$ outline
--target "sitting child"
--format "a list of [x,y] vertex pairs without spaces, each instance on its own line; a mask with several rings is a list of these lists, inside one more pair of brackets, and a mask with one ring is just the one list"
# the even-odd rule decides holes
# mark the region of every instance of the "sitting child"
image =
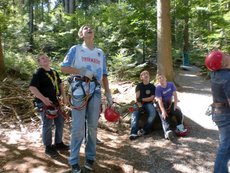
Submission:
[[[155,87],[154,85],[150,83],[150,76],[148,71],[144,71],[140,73],[140,78],[142,82],[137,85],[136,88],[136,94],[137,104],[139,108],[135,109],[133,113],[132,112],[131,123],[131,130],[130,137],[129,135],[130,140],[135,140],[137,137],[148,134],[152,126],[152,124],[156,116],[156,111],[153,105],[155,91]],[[139,119],[141,115],[141,111],[143,110],[146,111],[148,115],[148,117],[146,122],[143,128],[139,130]]]
[[172,117],[175,116],[177,123],[176,129],[176,133],[181,136],[185,136],[188,130],[184,128],[183,121],[183,115],[180,109],[177,105],[178,101],[176,89],[176,86],[171,82],[167,82],[167,81],[166,77],[162,74],[157,74],[156,77],[158,84],[156,87],[155,96],[158,103],[159,109],[159,114],[161,119],[162,125],[164,132],[165,138],[171,140],[174,138],[173,132],[171,129],[172,124],[171,123]]

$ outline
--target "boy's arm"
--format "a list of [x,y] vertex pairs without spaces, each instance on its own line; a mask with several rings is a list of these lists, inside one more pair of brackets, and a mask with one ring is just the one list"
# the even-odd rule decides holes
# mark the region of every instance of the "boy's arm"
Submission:
[[72,74],[80,74],[80,69],[79,69],[72,67],[68,66],[70,67],[62,67],[60,68],[63,73]]
[[103,87],[105,91],[105,95],[107,99],[109,105],[110,107],[113,103],[113,100],[111,94],[109,86],[109,84],[108,80],[107,75],[103,75],[102,81]]
[[162,117],[165,119],[167,117],[167,113],[165,109],[163,104],[162,97],[157,97],[156,100],[158,103],[161,113]]
[[144,98],[142,98],[142,101],[145,102],[152,102],[154,100],[155,96],[153,94],[152,96]]
[[34,96],[42,101],[45,105],[49,106],[53,104],[52,101],[51,102],[49,98],[44,96],[36,87],[32,86],[30,86],[29,89]]

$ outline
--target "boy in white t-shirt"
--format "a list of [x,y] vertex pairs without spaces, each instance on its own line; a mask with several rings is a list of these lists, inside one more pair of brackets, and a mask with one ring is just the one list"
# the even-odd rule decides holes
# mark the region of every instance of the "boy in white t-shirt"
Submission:
[[101,49],[94,47],[94,33],[92,28],[88,25],[84,25],[79,29],[78,36],[84,40],[82,44],[72,46],[69,50],[64,60],[61,65],[61,71],[65,73],[71,74],[71,78],[70,82],[71,88],[71,96],[72,94],[71,102],[74,109],[72,109],[72,123],[70,153],[69,162],[72,167],[72,172],[76,173],[80,173],[81,169],[79,165],[79,160],[80,158],[79,153],[82,142],[85,136],[85,131],[87,127],[87,142],[85,148],[85,163],[84,167],[89,170],[93,170],[93,165],[95,160],[96,152],[96,141],[98,121],[99,116],[100,112],[101,100],[101,84],[105,90],[105,95],[107,99],[109,106],[112,105],[112,99],[110,91],[109,86],[107,75],[106,60],[104,53]]

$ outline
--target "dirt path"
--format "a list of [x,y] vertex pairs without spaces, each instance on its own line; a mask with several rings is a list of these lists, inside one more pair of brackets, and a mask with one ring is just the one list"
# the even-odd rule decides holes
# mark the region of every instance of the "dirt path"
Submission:
[[[180,101],[179,105],[186,117],[185,121],[189,129],[189,133],[188,137],[178,139],[177,143],[173,143],[163,138],[163,132],[160,130],[154,131],[147,136],[141,137],[134,141],[129,141],[129,125],[128,117],[123,122],[115,124],[105,122],[102,116],[98,132],[98,136],[104,143],[97,146],[97,159],[95,169],[95,173],[210,173],[213,169],[214,160],[218,142],[218,133],[215,125],[212,123],[211,118],[205,115],[206,108],[211,102],[209,83],[199,76],[199,69],[193,67],[188,71],[180,71],[175,81],[182,87],[178,88],[178,94]],[[60,156],[56,158],[49,158],[45,156],[41,142],[39,123],[27,125],[22,132],[13,125],[5,127],[1,123],[0,134],[1,139],[0,146],[0,172],[25,173],[50,173],[69,172],[69,166],[67,162],[68,153],[60,153]],[[114,96],[116,101],[129,102],[134,98],[134,86],[124,82],[121,89],[121,84],[112,86],[116,88],[121,92]],[[69,126],[65,127],[65,142],[69,142]],[[84,146],[81,147],[81,166],[84,161]]]

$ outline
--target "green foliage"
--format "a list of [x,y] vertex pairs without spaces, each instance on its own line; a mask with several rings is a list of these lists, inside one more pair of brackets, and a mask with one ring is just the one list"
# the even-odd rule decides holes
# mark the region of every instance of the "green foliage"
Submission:
[[[136,62],[132,63],[132,60],[134,55],[129,56],[124,54],[125,53],[120,53],[116,55],[111,57],[111,59],[107,62],[110,68],[109,69],[110,73],[111,71],[112,76],[116,77],[118,79],[124,79],[128,77],[130,78],[135,77],[137,72],[134,70],[139,68],[136,68]],[[124,49],[123,51],[125,51]]]
[[8,5],[7,0],[1,0],[0,5],[0,31],[1,33],[5,31],[7,28],[7,22],[9,17],[10,9]]
[[[107,56],[109,71],[115,78],[126,78],[137,77],[142,69],[148,68],[147,62],[156,60],[157,40],[156,1],[148,0],[133,0],[119,1],[119,3],[108,3],[104,2],[88,4],[87,8],[81,8],[81,4],[76,4],[78,7],[74,14],[64,14],[61,0],[56,4],[55,8],[48,11],[47,7],[43,8],[40,1],[34,1],[35,17],[35,26],[33,35],[34,43],[34,49],[32,55],[28,53],[29,47],[29,31],[28,23],[29,21],[27,4],[21,4],[20,1],[6,0],[1,0],[0,5],[0,32],[3,31],[3,37],[6,62],[8,69],[14,68],[21,74],[31,74],[36,66],[32,59],[32,57],[42,51],[47,52],[50,57],[54,59],[54,65],[59,71],[59,64],[64,57],[67,51],[71,46],[82,42],[77,36],[78,28],[83,24],[91,24],[95,30],[95,45],[103,50]],[[230,14],[228,5],[229,0],[219,2],[218,0],[188,1],[188,5],[184,4],[187,1],[175,0],[171,2],[172,30],[172,49],[174,62],[182,61],[183,39],[185,20],[185,16],[189,15],[189,46],[190,50],[189,55],[191,64],[198,64],[202,66],[204,55],[210,50],[214,48],[220,48],[225,51],[230,51],[229,41],[230,39]],[[46,7],[48,1],[44,1]]]
[[31,76],[34,71],[37,67],[37,61],[34,59],[32,54],[22,54],[20,53],[16,54],[12,52],[7,52],[5,56],[5,63],[7,71],[7,73],[11,75],[13,77],[19,77],[24,80],[28,80]]

